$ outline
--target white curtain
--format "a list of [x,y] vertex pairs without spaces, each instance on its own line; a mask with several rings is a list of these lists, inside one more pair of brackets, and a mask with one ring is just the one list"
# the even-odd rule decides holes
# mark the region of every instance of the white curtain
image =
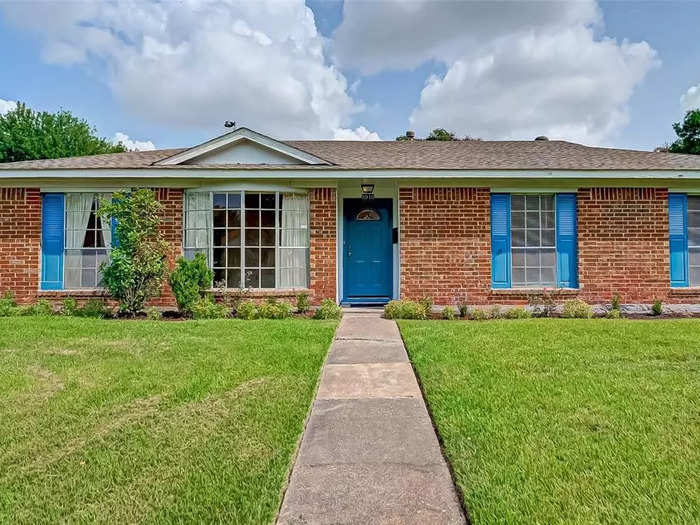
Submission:
[[[111,219],[102,217],[101,219],[101,228],[105,247],[108,251],[111,246],[112,238]],[[100,202],[104,201],[108,201],[111,197],[111,193],[101,193],[97,195]]]
[[94,193],[66,193],[65,198],[66,217],[65,260],[64,280],[66,289],[79,288],[84,285],[82,277],[83,261],[83,248],[94,199]]
[[185,205],[186,210],[185,219],[185,243],[184,249],[186,258],[193,258],[195,253],[200,252],[204,254],[209,259],[211,231],[212,227],[212,209],[211,194],[208,192],[189,192],[186,194]]
[[289,193],[282,196],[282,216],[280,237],[279,288],[304,288],[308,286],[308,261],[309,229],[308,225],[309,217],[309,203],[307,195]]

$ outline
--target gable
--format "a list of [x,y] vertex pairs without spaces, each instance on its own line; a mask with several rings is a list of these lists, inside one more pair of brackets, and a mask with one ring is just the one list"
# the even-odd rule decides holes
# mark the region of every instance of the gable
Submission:
[[215,150],[207,152],[187,160],[182,163],[189,165],[221,165],[244,164],[291,165],[301,165],[305,163],[298,159],[252,141],[247,139],[243,139],[234,143],[227,145]]

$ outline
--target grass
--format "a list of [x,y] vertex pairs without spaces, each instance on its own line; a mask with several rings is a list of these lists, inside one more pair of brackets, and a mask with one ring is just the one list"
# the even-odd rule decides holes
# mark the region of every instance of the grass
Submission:
[[541,320],[473,322],[399,321],[400,329],[417,372],[473,523],[700,523],[700,320],[649,321],[545,319]]
[[301,320],[243,322],[234,320],[177,322],[117,321],[65,318],[0,318],[0,523],[75,522],[132,522],[152,523],[199,522],[264,523],[274,520],[285,480],[314,393],[320,369],[335,328],[336,322]]

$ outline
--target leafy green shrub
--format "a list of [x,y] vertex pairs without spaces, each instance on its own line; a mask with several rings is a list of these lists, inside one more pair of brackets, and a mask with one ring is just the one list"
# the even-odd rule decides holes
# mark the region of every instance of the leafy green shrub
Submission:
[[661,300],[657,299],[656,299],[652,306],[652,313],[653,315],[658,316],[662,314],[663,310],[663,304]]
[[469,312],[469,318],[472,320],[479,321],[486,320],[490,318],[489,314],[486,310],[479,308],[472,308]]
[[464,304],[460,304],[458,308],[460,317],[465,318],[467,318],[469,313],[469,309],[468,305]]
[[611,309],[614,310],[620,310],[620,299],[619,294],[615,293],[612,297],[611,302]]
[[292,306],[286,302],[279,302],[273,299],[271,299],[257,306],[257,318],[266,319],[285,319],[290,317],[292,313]]
[[615,309],[613,308],[607,312],[606,317],[610,319],[620,319],[621,317],[621,313],[620,309]]
[[384,313],[385,318],[390,319],[428,319],[428,305],[424,302],[418,302],[406,300],[395,300],[385,304]]
[[245,301],[241,301],[238,305],[236,313],[238,318],[245,320],[252,320],[256,318],[258,312],[256,304],[251,300],[247,300]]
[[207,290],[211,287],[213,278],[213,271],[209,269],[205,255],[197,252],[191,261],[181,256],[177,261],[175,270],[170,275],[169,282],[176,300],[179,310],[186,313],[191,313],[192,305],[198,300],[202,298],[206,295]]
[[147,188],[113,193],[113,200],[101,202],[99,211],[103,220],[116,220],[115,237],[116,241],[111,248],[109,262],[102,266],[103,279],[105,286],[113,298],[119,301],[120,310],[133,315],[143,309],[146,302],[159,294],[167,267],[166,256],[168,245],[158,227],[161,207],[153,192]]
[[194,302],[191,308],[192,315],[194,319],[220,319],[230,317],[230,309],[224,304],[218,303],[213,299],[211,295],[207,295]]
[[455,318],[455,313],[454,309],[450,306],[447,306],[443,308],[442,313],[442,318],[445,320],[454,320]]
[[163,316],[162,312],[157,308],[153,307],[150,307],[145,310],[147,318],[147,319],[155,321],[162,320]]
[[81,317],[96,318],[106,318],[112,316],[112,310],[107,305],[105,301],[94,298],[87,301],[84,306],[80,308],[76,311],[76,315]]
[[16,302],[13,295],[11,291],[6,291],[0,299],[0,317],[7,317],[15,315],[17,306]]
[[430,317],[432,313],[433,303],[432,297],[428,296],[423,296],[418,302],[420,306],[422,306],[425,312],[426,318]]
[[45,299],[41,299],[33,306],[32,311],[32,315],[39,316],[50,316],[54,314],[53,306],[49,301]]
[[68,297],[63,300],[62,314],[66,316],[73,316],[77,315],[78,311],[78,305],[77,300],[71,297]]
[[591,306],[581,299],[571,299],[564,302],[562,314],[562,317],[567,318],[575,318],[590,319],[593,315],[593,310]]
[[497,305],[494,305],[489,308],[488,315],[489,319],[498,319],[502,317],[502,312],[501,307]]
[[300,293],[297,297],[296,308],[298,313],[303,314],[309,311],[310,307],[310,302],[308,293]]
[[505,310],[504,317],[508,319],[525,319],[533,317],[530,311],[523,307],[515,307]]
[[342,316],[342,308],[333,301],[335,300],[328,298],[322,300],[320,307],[316,311],[314,317],[316,319],[334,319],[339,320]]

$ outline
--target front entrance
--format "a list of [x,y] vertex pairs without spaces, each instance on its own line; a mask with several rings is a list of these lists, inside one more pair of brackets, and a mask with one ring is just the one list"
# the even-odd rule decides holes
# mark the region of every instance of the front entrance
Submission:
[[359,199],[344,199],[343,286],[343,302],[353,304],[382,304],[391,300],[392,292],[392,199],[363,200]]

